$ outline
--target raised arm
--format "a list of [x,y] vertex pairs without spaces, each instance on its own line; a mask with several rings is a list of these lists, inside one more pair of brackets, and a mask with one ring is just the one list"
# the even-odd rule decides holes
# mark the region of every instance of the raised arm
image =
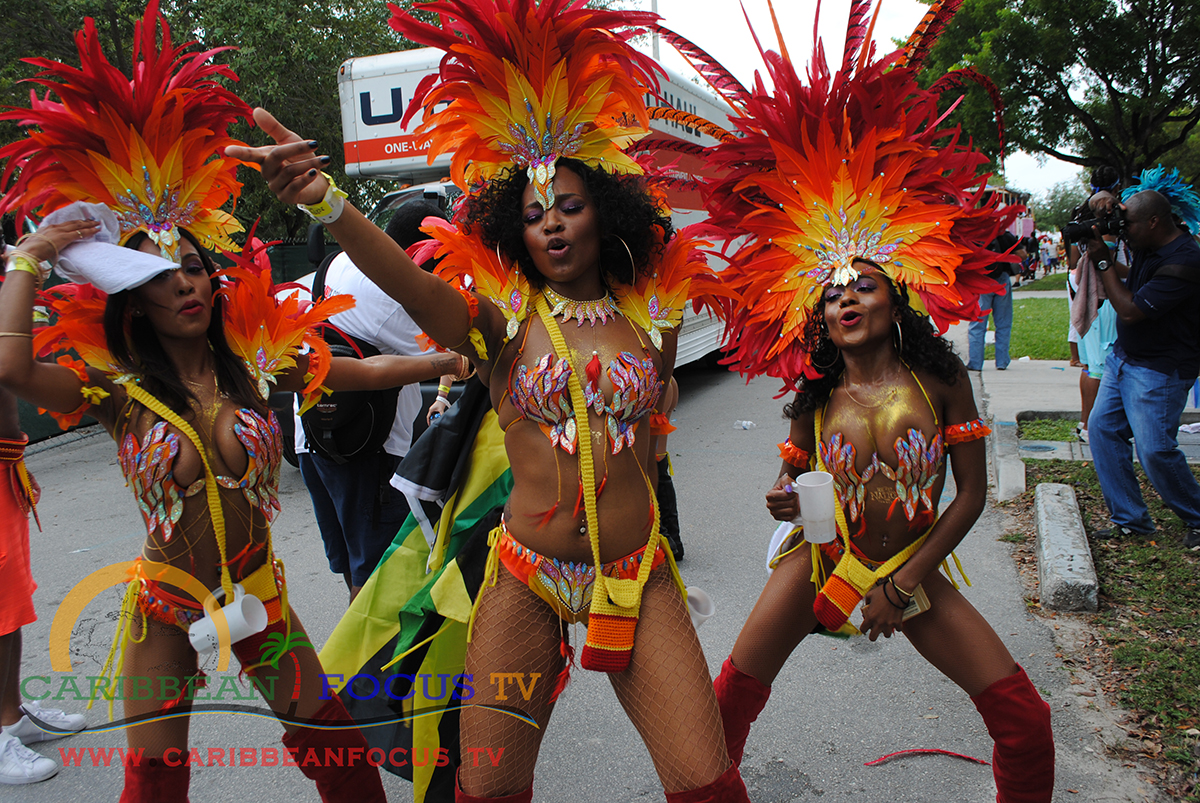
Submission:
[[44,277],[37,273],[38,262],[56,260],[59,250],[77,240],[92,236],[99,230],[99,224],[90,220],[77,220],[41,227],[36,234],[26,237],[19,246],[17,253],[27,255],[27,260],[14,255],[7,260],[5,280],[0,288],[0,385],[17,396],[48,410],[59,412],[70,412],[79,408],[84,401],[81,391],[84,383],[73,370],[55,363],[43,363],[34,359],[32,344],[32,316],[36,293]]
[[[356,266],[387,294],[402,304],[417,324],[438,343],[477,359],[467,337],[472,325],[480,330],[489,344],[502,338],[505,321],[499,311],[490,304],[479,304],[479,316],[471,322],[467,304],[460,294],[446,282],[418,267],[403,249],[347,201],[341,214],[326,226]],[[260,165],[264,180],[281,201],[291,204],[316,205],[324,199],[331,186],[321,171],[330,161],[329,157],[317,155],[317,142],[304,140],[283,126],[266,110],[257,107],[254,112],[255,121],[276,144],[254,148],[237,146],[226,149],[229,156]],[[489,348],[489,356],[496,357]]]

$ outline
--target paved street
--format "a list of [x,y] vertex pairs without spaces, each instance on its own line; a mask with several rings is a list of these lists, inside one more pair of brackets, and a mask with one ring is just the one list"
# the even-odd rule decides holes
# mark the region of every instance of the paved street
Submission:
[[[943,756],[910,757],[872,768],[863,763],[898,750],[917,747],[943,748],[990,760],[991,742],[969,699],[922,660],[902,637],[878,643],[811,637],[797,650],[776,683],[772,700],[752,733],[743,770],[755,803],[788,803],[792,801],[921,803],[932,800],[983,803],[994,799],[990,768]],[[709,591],[718,611],[699,631],[711,671],[717,672],[766,579],[762,563],[773,526],[761,499],[779,469],[776,445],[787,432],[774,379],[743,380],[726,372],[690,367],[680,371],[681,398],[670,443],[687,555],[681,566],[686,581]],[[144,529],[115,462],[115,447],[102,432],[36,448],[27,462],[46,490],[40,509],[45,531],[32,536],[39,622],[26,628],[23,676],[51,675],[47,647],[53,611],[74,584],[94,569],[136,556]],[[1052,705],[1059,760],[1056,800],[1141,801],[1136,777],[1118,762],[1105,758],[1096,730],[1105,721],[1091,697],[1076,696],[1058,657],[1051,627],[1027,612],[1007,544],[997,540],[1006,530],[1005,513],[990,506],[958,552],[975,585],[965,594],[988,618]],[[663,799],[650,760],[602,675],[577,670],[556,711],[539,764],[535,800],[586,802]],[[343,581],[329,573],[299,473],[285,465],[281,490],[282,514],[274,531],[276,550],[286,563],[291,599],[315,643],[322,644],[346,605]],[[316,800],[314,789],[295,768],[193,769],[192,802]],[[120,767],[95,768],[68,767],[49,782],[6,790],[5,801],[116,801],[121,787]],[[279,725],[247,716],[211,715],[192,719],[192,743],[201,748],[278,747]],[[97,598],[74,629],[72,656],[77,674],[97,675],[111,640],[120,591],[114,588]],[[121,732],[89,732],[38,747],[58,759],[59,749],[124,747]],[[1079,397],[1074,372],[1051,371],[1044,376],[1068,399]],[[1006,416],[1009,412],[989,366],[975,381],[977,393],[986,387]],[[394,801],[408,798],[409,785],[385,773],[385,786]],[[1028,364],[1014,365],[1002,378],[1017,381]],[[99,727],[107,717],[97,706],[88,717]],[[753,420],[755,429],[734,428],[734,420]],[[82,704],[64,699],[62,708],[81,711]]]

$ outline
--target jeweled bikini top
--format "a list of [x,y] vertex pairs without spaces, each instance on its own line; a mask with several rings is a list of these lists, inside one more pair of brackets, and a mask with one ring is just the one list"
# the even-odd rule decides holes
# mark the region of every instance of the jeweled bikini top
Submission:
[[[640,359],[630,352],[622,352],[608,365],[608,375],[615,391],[610,403],[599,388],[600,362],[595,355],[589,365],[584,392],[587,403],[598,415],[606,418],[606,429],[613,455],[635,442],[635,424],[656,405],[664,387],[652,360],[648,358]],[[522,418],[537,422],[553,444],[570,454],[575,454],[578,439],[577,426],[567,386],[573,368],[567,359],[555,360],[552,354],[546,354],[532,367],[520,364],[510,384],[509,399]]]
[[[183,510],[183,499],[194,496],[205,489],[207,483],[203,475],[183,490],[174,477],[174,462],[180,450],[180,435],[169,428],[166,421],[157,421],[140,440],[128,432],[118,446],[120,468],[133,490],[146,523],[148,532],[160,531],[164,542],[170,541]],[[281,430],[273,412],[265,418],[253,410],[242,408],[235,411],[234,433],[246,450],[248,461],[246,471],[240,479],[216,474],[216,484],[225,489],[240,489],[249,503],[262,512],[269,524],[280,509],[277,493],[282,452]]]

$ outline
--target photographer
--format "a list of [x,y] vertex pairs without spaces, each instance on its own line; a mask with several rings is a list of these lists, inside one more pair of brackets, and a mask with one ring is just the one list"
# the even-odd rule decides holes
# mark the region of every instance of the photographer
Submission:
[[[1012,326],[1013,314],[1011,287],[1011,277],[1020,273],[1022,267],[1019,263],[995,262],[989,275],[1002,285],[1002,290],[995,293],[980,294],[979,306],[983,314],[981,318],[970,323],[968,328],[969,352],[967,370],[981,371],[984,359],[985,334],[987,329],[987,313],[991,313],[995,327],[995,364],[998,371],[1006,370],[1010,362],[1009,346]],[[1004,231],[988,245],[988,250],[998,253],[1006,253],[1020,242],[1013,233]],[[1017,247],[1011,252],[1022,259],[1027,255],[1024,248]]]
[[[1132,463],[1131,436],[1136,444],[1139,458],[1153,487],[1189,528],[1184,540],[1186,547],[1200,549],[1200,489],[1177,445],[1176,436],[1187,393],[1200,373],[1200,246],[1173,218],[1172,200],[1160,192],[1144,189],[1149,171],[1142,175],[1143,186],[1126,192],[1126,204],[1119,204],[1110,192],[1096,193],[1089,204],[1104,217],[1087,241],[1087,254],[1117,315],[1117,341],[1107,363],[1089,423],[1091,452],[1113,523],[1111,528],[1093,534],[1098,538],[1150,534],[1156,528],[1142,497]],[[1100,234],[1112,228],[1109,218],[1115,219],[1132,253],[1132,265],[1120,264]],[[1195,220],[1196,208],[1187,205],[1190,188],[1156,180],[1154,184],[1175,196],[1177,214]]]

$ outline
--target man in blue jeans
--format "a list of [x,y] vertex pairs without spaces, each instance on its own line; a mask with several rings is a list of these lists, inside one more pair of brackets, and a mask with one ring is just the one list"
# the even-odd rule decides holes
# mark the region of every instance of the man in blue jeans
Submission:
[[[997,370],[1005,370],[1010,362],[1009,348],[1013,317],[1011,278],[1014,272],[1020,272],[1020,263],[996,262],[989,275],[1002,285],[1002,290],[994,293],[979,295],[979,307],[985,313],[980,320],[970,322],[968,326],[969,350],[967,370],[980,371],[983,366],[988,313],[993,317],[995,328],[995,363]],[[1017,237],[1009,232],[1003,232],[987,246],[992,252],[1003,253],[1019,242]],[[1026,255],[1024,248],[1017,248],[1012,253],[1023,259]]]
[[1200,372],[1200,248],[1190,234],[1173,221],[1171,202],[1159,192],[1145,191],[1133,195],[1122,208],[1125,213],[1125,235],[1133,255],[1131,267],[1121,265],[1099,235],[1088,241],[1088,252],[1117,315],[1117,340],[1112,354],[1107,359],[1103,380],[1089,420],[1090,448],[1114,526],[1093,535],[1098,538],[1151,533],[1156,529],[1141,494],[1132,463],[1131,436],[1149,480],[1165,502],[1189,527],[1184,542],[1189,549],[1200,549],[1200,488],[1175,440],[1188,391]]

